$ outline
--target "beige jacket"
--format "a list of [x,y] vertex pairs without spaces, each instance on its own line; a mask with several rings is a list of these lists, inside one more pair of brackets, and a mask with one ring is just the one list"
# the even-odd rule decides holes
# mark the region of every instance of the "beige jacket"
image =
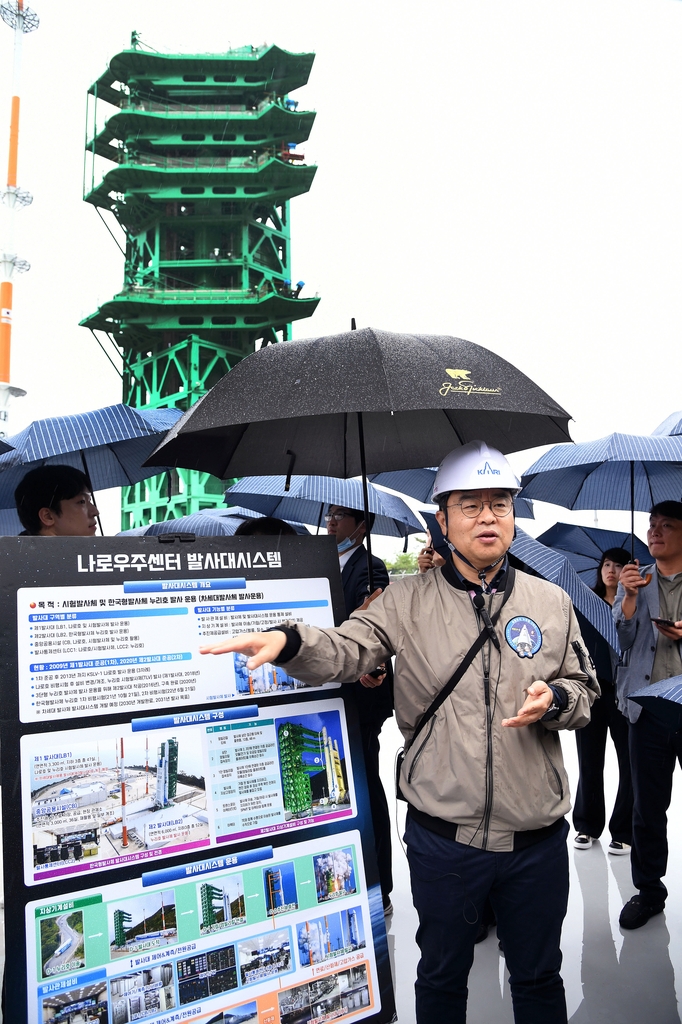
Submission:
[[[514,833],[549,826],[570,810],[570,796],[557,729],[577,729],[589,723],[591,704],[600,692],[569,596],[557,586],[517,571],[513,588],[496,626],[501,652],[488,642],[447,700],[420,733],[404,760],[400,788],[410,804],[427,814],[458,825],[457,841],[496,851],[513,850]],[[354,680],[395,654],[395,706],[398,725],[408,742],[419,719],[453,673],[480,631],[469,594],[451,587],[439,569],[400,580],[385,590],[366,612],[356,611],[342,626],[327,630],[297,625],[302,641],[300,652],[286,663],[287,672],[308,683]],[[514,716],[525,700],[525,689],[539,679],[565,688],[569,705],[556,719],[520,728],[502,728],[502,720]],[[540,629],[543,643],[532,657],[520,657],[505,638],[505,627],[517,616],[529,617]],[[484,658],[489,664],[489,705],[484,698]],[[502,593],[493,596],[491,617],[502,603]]]

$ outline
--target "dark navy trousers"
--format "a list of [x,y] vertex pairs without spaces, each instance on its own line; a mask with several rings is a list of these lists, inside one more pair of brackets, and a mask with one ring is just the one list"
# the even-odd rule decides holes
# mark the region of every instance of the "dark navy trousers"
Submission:
[[467,979],[473,961],[475,937],[486,900],[489,896],[497,919],[497,933],[503,945],[511,986],[515,1024],[566,1024],[567,1014],[561,968],[560,936],[568,901],[569,882],[567,840],[568,822],[553,835],[522,850],[504,853],[485,851],[433,834],[408,816],[405,837],[410,870],[413,901],[419,917],[417,940],[421,954],[415,987],[417,1024],[466,1024]]
[[673,776],[677,760],[682,767],[682,730],[672,731],[665,729],[649,711],[643,709],[637,722],[630,725],[630,755],[634,796],[633,835],[631,862],[633,884],[648,901],[654,903],[664,902],[667,897],[667,889],[661,879],[666,874],[668,855],[667,828],[667,812],[671,801]]

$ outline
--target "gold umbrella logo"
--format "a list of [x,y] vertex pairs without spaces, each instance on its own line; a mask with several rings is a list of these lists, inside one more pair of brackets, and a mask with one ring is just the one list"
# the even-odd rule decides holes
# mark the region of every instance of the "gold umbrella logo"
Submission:
[[452,378],[458,380],[468,381],[470,377],[471,371],[467,370],[459,369],[446,369],[446,373]]

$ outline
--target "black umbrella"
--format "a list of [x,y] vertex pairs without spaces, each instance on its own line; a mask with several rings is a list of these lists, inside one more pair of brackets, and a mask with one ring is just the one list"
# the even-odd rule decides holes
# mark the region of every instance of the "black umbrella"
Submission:
[[500,356],[470,342],[452,337],[398,334],[366,328],[332,336],[266,347],[242,360],[178,421],[148,461],[147,465],[173,465],[211,473],[223,479],[256,474],[305,474],[347,477],[437,464],[451,449],[480,437],[504,452],[569,440],[568,414],[530,379]]

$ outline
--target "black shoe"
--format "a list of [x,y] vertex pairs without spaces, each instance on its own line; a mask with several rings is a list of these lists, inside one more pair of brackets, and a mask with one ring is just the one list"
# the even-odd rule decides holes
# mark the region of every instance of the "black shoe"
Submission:
[[647,900],[641,895],[636,895],[629,900],[622,910],[620,915],[619,922],[621,927],[629,930],[636,929],[647,923],[650,919],[663,911],[665,906],[665,902],[654,903]]
[[389,896],[387,895],[382,897],[383,907],[384,916],[387,917],[393,915],[394,909],[392,903]]
[[475,940],[475,944],[478,944],[484,941],[488,936],[491,925],[481,921],[479,924]]

